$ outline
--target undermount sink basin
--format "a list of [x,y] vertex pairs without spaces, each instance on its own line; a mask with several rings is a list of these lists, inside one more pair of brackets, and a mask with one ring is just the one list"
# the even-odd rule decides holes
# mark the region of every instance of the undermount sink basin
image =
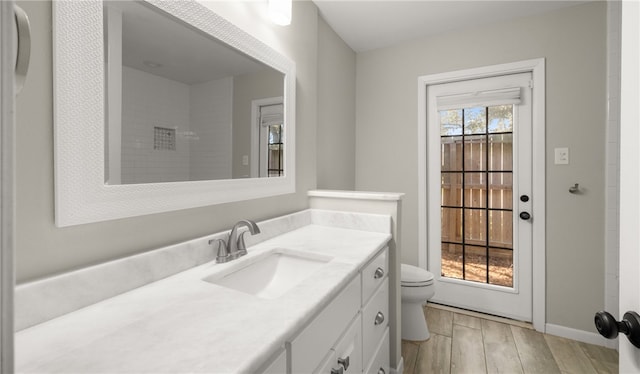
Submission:
[[266,299],[275,299],[282,295],[310,276],[314,272],[332,259],[331,257],[310,253],[281,249],[277,249],[257,257],[238,260],[243,262],[236,268],[223,274],[213,274],[202,279],[208,282]]

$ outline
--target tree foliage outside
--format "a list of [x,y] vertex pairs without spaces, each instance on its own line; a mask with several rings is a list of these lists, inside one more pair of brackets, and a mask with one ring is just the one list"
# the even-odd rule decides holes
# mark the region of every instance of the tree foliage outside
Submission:
[[489,132],[509,132],[513,131],[513,105],[499,105],[497,106],[488,107],[489,128]]
[[441,128],[441,136],[454,135],[462,135],[462,109],[456,109],[452,110],[439,111],[440,120]]
[[[444,110],[439,112],[441,128],[441,136],[462,135],[464,130],[464,134],[482,134],[487,133],[487,116],[488,118],[488,132],[492,133],[513,131],[513,105],[499,105],[488,107],[478,107],[448,110]],[[464,127],[463,124],[463,117],[464,119]]]

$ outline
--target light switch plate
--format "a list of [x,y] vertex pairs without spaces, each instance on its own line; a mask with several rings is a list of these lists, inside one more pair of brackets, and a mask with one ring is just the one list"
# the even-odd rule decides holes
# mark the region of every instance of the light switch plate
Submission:
[[555,164],[558,165],[568,165],[569,163],[569,149],[565,147],[563,148],[555,148]]

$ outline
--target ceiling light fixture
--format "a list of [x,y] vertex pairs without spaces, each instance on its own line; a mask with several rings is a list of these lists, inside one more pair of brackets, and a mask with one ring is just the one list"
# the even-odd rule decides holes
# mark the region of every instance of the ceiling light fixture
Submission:
[[287,26],[291,23],[292,13],[292,0],[268,0],[268,11],[272,22],[279,25],[283,26]]

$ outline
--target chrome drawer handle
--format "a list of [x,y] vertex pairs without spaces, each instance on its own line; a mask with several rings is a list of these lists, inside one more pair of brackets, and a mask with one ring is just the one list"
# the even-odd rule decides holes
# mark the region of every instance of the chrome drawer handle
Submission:
[[385,368],[380,367],[377,373],[378,374],[386,374],[385,370],[383,369]]
[[348,370],[350,359],[348,355],[346,358],[338,358],[337,363],[343,366],[345,371]]
[[331,374],[344,374],[344,370],[343,367],[339,367],[338,369],[332,368],[331,370]]
[[384,314],[382,312],[378,312],[376,315],[374,323],[375,325],[379,325],[383,323],[385,319]]
[[378,279],[383,277],[384,275],[384,270],[380,267],[378,267],[375,272],[374,275],[374,279]]

